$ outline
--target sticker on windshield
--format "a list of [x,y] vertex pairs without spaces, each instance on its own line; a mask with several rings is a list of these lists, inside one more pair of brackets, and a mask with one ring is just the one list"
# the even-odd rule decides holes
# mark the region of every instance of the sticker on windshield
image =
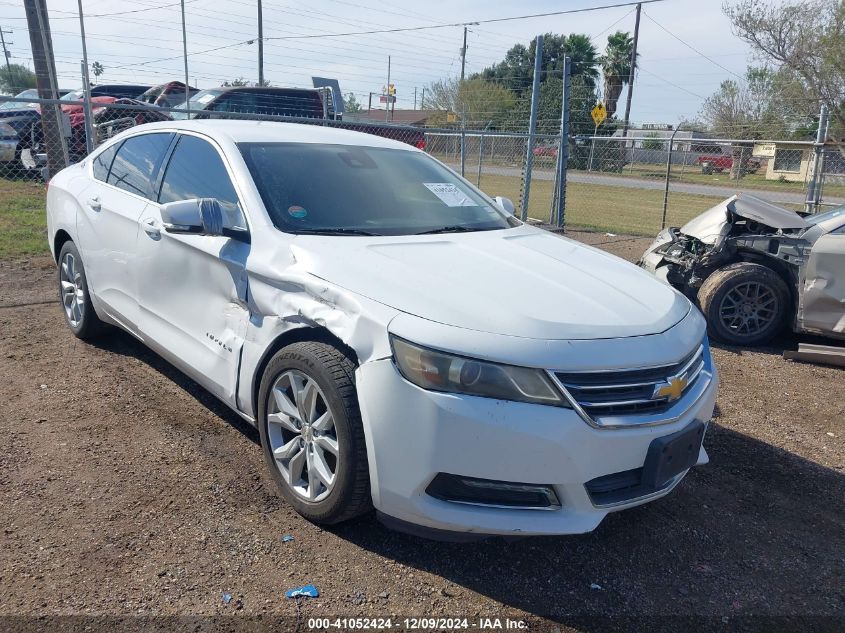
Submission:
[[476,202],[472,200],[469,196],[458,188],[455,184],[449,183],[422,183],[446,205],[450,207],[478,206]]
[[307,216],[307,212],[306,209],[298,205],[293,205],[288,208],[288,214],[294,218],[301,219]]

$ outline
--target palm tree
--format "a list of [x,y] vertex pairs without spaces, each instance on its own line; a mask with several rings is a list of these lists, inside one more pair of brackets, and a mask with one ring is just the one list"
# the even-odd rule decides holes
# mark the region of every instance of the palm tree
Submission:
[[631,67],[631,60],[633,48],[633,39],[628,32],[618,31],[608,37],[605,53],[601,59],[602,71],[604,82],[603,95],[608,117],[614,116],[623,87],[628,83]]
[[95,77],[95,81],[98,80],[99,76],[104,72],[104,68],[100,62],[96,61],[92,65],[91,70]]
[[572,66],[570,75],[574,77],[579,76],[583,77],[589,86],[594,86],[598,76],[598,72],[597,67],[599,60],[596,49],[587,35],[574,33],[566,37],[563,44],[561,53],[570,57]]

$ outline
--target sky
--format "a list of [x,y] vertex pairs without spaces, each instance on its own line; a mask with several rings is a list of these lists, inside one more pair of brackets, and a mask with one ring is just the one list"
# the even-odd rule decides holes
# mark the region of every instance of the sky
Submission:
[[[461,25],[394,33],[362,34],[327,37],[334,34],[461,23],[615,4],[625,0],[427,0],[423,3],[406,0],[311,0],[304,2],[264,0],[265,76],[273,85],[310,87],[312,75],[337,78],[344,93],[352,92],[366,105],[369,92],[380,93],[387,81],[388,55],[391,59],[391,81],[397,89],[397,108],[413,108],[415,88],[419,99],[423,88],[436,80],[460,75]],[[634,89],[631,119],[638,123],[673,123],[696,116],[704,99],[716,90],[723,80],[737,78],[753,60],[748,46],[733,35],[719,0],[667,0],[643,5],[639,42],[639,70]],[[83,0],[89,64],[98,61],[105,67],[100,83],[127,81],[154,84],[184,78],[180,3],[176,0]],[[234,78],[257,79],[257,43],[257,14],[257,0],[185,0],[190,83],[204,89]],[[537,33],[586,33],[601,52],[609,34],[619,30],[634,32],[635,7],[627,6],[563,15],[469,25],[466,66],[468,76],[500,60],[515,43],[528,44]],[[47,0],[60,87],[72,89],[80,86],[81,42],[77,0]],[[23,4],[20,0],[0,0],[0,26],[6,31],[13,62],[31,66],[32,60]]]

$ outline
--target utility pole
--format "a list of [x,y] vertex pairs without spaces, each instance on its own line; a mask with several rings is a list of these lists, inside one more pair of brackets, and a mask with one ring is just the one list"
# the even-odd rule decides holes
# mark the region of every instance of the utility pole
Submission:
[[461,73],[460,78],[462,83],[465,78],[465,65],[466,61],[467,41],[467,33],[468,29],[466,25],[463,28],[463,45],[461,49]]
[[187,111],[190,112],[190,97],[189,82],[188,59],[186,35],[186,28],[185,5],[184,0],[181,0],[181,16],[182,28],[183,50],[184,64],[185,86],[185,106]]
[[391,65],[391,56],[388,56],[388,62],[387,83],[385,91],[386,93],[386,110],[385,121],[388,122],[390,115],[390,87]]
[[414,108],[412,109],[416,110],[417,108],[417,88],[415,85],[414,92]]
[[522,197],[520,211],[520,219],[524,221],[528,220],[528,206],[534,158],[533,151],[535,142],[538,111],[540,96],[540,83],[542,71],[543,53],[543,45],[544,39],[543,35],[537,35],[535,41],[535,60],[533,77],[528,140],[526,144],[526,156],[523,174]]
[[264,86],[264,65],[263,30],[263,17],[262,0],[257,0],[257,7],[258,15],[257,19],[258,31],[258,80],[259,86]]
[[829,115],[827,106],[822,104],[818,124],[816,141],[813,147],[812,174],[808,182],[805,206],[805,211],[809,213],[818,213],[820,207],[821,197],[821,188],[823,180],[823,158],[824,144],[826,140],[828,131],[828,119]]
[[425,91],[425,87],[423,87],[421,93],[420,104],[420,108],[421,110],[425,109],[424,105]]
[[637,4],[636,11],[635,25],[632,49],[632,53],[628,83],[628,87],[622,137],[626,137],[629,127],[630,120],[629,120],[635,74],[637,57],[638,38],[641,12],[641,4]]
[[92,112],[91,104],[90,81],[88,62],[86,41],[82,0],[78,0],[78,5],[83,58],[82,62],[83,100],[84,114],[85,120],[86,146],[87,154],[94,150],[94,140]]
[[[11,81],[11,70],[9,58],[10,58],[10,54],[6,47],[8,45],[5,41],[4,34],[12,34],[12,31],[4,31],[2,27],[0,27],[0,43],[2,45],[6,67],[9,74],[9,78]],[[13,42],[9,42],[9,44],[13,44]]]
[[[24,0],[24,5],[31,46],[39,98],[57,100],[59,97],[52,43],[46,4],[46,0]],[[67,149],[66,140],[62,132],[61,111],[58,105],[54,104],[44,105],[41,110],[41,120],[44,142],[47,155],[47,167],[50,176],[54,175],[67,165]]]

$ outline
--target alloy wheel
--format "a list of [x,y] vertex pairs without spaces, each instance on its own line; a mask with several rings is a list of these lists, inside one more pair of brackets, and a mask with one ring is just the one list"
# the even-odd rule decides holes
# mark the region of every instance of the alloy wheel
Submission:
[[778,298],[774,291],[767,285],[757,282],[745,282],[738,285],[727,292],[720,303],[719,312],[720,317],[725,327],[740,336],[753,336],[765,330],[770,326],[778,311]]
[[70,325],[75,328],[82,324],[83,312],[86,299],[83,285],[81,268],[78,264],[74,255],[68,251],[62,260],[60,268],[60,289],[63,306]]
[[311,502],[318,502],[327,497],[335,484],[339,459],[339,448],[333,414],[324,394],[314,379],[299,370],[287,370],[278,377],[271,388],[267,410],[267,428],[270,447],[276,466],[287,484],[299,497]]

